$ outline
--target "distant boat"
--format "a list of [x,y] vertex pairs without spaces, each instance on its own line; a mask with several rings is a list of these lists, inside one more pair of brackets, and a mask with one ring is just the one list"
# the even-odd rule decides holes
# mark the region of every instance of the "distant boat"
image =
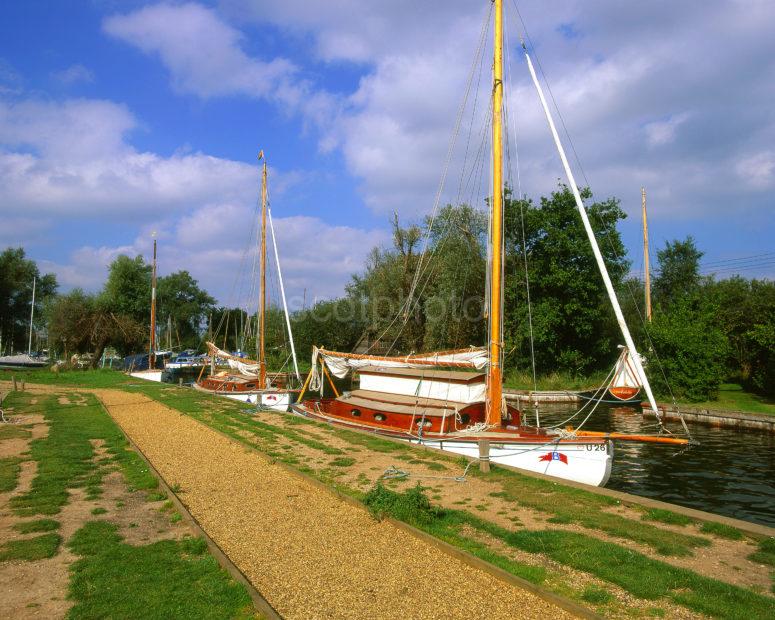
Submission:
[[42,360],[34,357],[28,354],[20,354],[14,355],[0,357],[0,369],[12,369],[27,370],[47,367],[49,364],[48,360]]
[[615,365],[611,379],[601,395],[601,389],[581,391],[577,394],[583,399],[591,399],[609,404],[638,406],[644,401],[642,383],[638,378],[637,370],[632,358],[631,353],[626,347],[622,347],[622,351]]
[[[286,303],[277,247],[270,212],[267,206],[267,165],[262,150],[259,155],[259,160],[263,159],[261,202],[262,206],[260,227],[261,233],[260,260],[260,289],[258,323],[257,361],[233,354],[218,348],[213,342],[206,342],[211,362],[211,375],[201,379],[194,384],[194,388],[200,390],[255,404],[260,408],[268,408],[280,411],[287,411],[300,392],[289,388],[292,379],[300,380],[292,332]],[[266,299],[266,265],[267,217],[272,236],[279,283],[291,351],[295,373],[268,373],[266,366],[265,333]],[[225,361],[233,372],[215,372],[216,359]]]

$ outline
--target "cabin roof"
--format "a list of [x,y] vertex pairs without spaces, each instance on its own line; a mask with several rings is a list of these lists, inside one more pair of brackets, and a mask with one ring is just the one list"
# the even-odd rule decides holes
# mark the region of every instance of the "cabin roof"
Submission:
[[444,381],[460,383],[475,383],[484,382],[485,378],[485,373],[479,372],[436,370],[423,368],[400,368],[376,366],[366,366],[359,369],[360,374],[368,374],[389,376],[418,378],[436,381]]
[[351,392],[346,392],[336,400],[354,407],[363,407],[388,412],[431,417],[454,414],[458,410],[471,405],[469,404],[443,400],[364,390],[355,390]]

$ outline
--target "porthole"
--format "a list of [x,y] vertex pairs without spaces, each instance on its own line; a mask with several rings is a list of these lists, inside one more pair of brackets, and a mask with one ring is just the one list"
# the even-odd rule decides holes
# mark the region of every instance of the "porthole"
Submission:
[[361,415],[361,411],[358,409],[352,409],[351,412],[350,412],[352,416],[356,417],[360,417]]
[[460,420],[462,425],[468,425],[470,422],[470,415],[466,413],[465,413],[461,415]]
[[384,414],[380,413],[375,413],[374,416],[373,416],[376,421],[384,421],[386,420],[386,416]]
[[251,384],[246,384],[245,387],[247,389],[253,389],[255,388],[255,384],[253,383],[249,383]]
[[416,422],[417,426],[421,426],[424,428],[430,428],[432,424],[431,421],[427,420],[423,421],[424,420],[419,420]]

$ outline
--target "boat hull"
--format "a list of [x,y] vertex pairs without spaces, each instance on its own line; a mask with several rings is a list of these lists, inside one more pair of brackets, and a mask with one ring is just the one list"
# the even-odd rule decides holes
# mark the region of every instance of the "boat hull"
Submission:
[[[560,440],[539,444],[535,442],[523,443],[491,443],[489,450],[490,462],[594,486],[604,486],[610,478],[613,459],[613,442],[597,443],[571,443]],[[479,447],[475,441],[430,441],[409,440],[413,443],[473,458],[479,458]]]
[[479,439],[489,440],[489,460],[494,463],[594,486],[604,486],[610,477],[613,459],[613,444],[610,440],[586,438],[562,438],[542,433],[541,429],[507,427],[488,432],[465,434],[443,434],[428,432],[421,438],[403,429],[394,427],[380,427],[374,424],[343,418],[322,409],[331,403],[307,401],[290,406],[291,411],[302,416],[345,427],[395,438],[414,444],[479,459]]
[[149,381],[162,383],[162,370],[144,370],[142,371],[130,372],[129,375],[133,377]]
[[270,409],[283,412],[287,412],[289,408],[295,401],[299,392],[295,390],[282,390],[278,389],[256,390],[248,390],[229,392],[221,390],[214,390],[208,389],[194,382],[193,386],[196,390],[242,402],[255,405],[262,409]]

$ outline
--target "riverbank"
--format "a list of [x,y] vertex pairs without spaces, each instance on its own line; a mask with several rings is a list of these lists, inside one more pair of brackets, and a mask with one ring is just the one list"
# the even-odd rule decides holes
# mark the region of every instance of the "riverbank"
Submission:
[[[684,514],[680,509],[646,506],[641,498],[609,496],[609,492],[579,488],[498,468],[487,476],[470,469],[464,483],[457,481],[465,462],[454,457],[281,414],[246,415],[244,405],[178,388],[124,380],[118,381],[124,391],[140,393],[226,435],[239,444],[311,476],[332,489],[359,500],[372,501],[372,509],[399,518],[451,544],[554,593],[562,594],[609,617],[666,615],[672,617],[697,617],[698,613],[721,617],[771,615],[775,611],[768,566],[754,557],[768,559],[766,548],[760,548],[763,530],[750,531],[715,518]],[[383,491],[375,491],[384,472],[392,466],[409,475],[383,482]]]

